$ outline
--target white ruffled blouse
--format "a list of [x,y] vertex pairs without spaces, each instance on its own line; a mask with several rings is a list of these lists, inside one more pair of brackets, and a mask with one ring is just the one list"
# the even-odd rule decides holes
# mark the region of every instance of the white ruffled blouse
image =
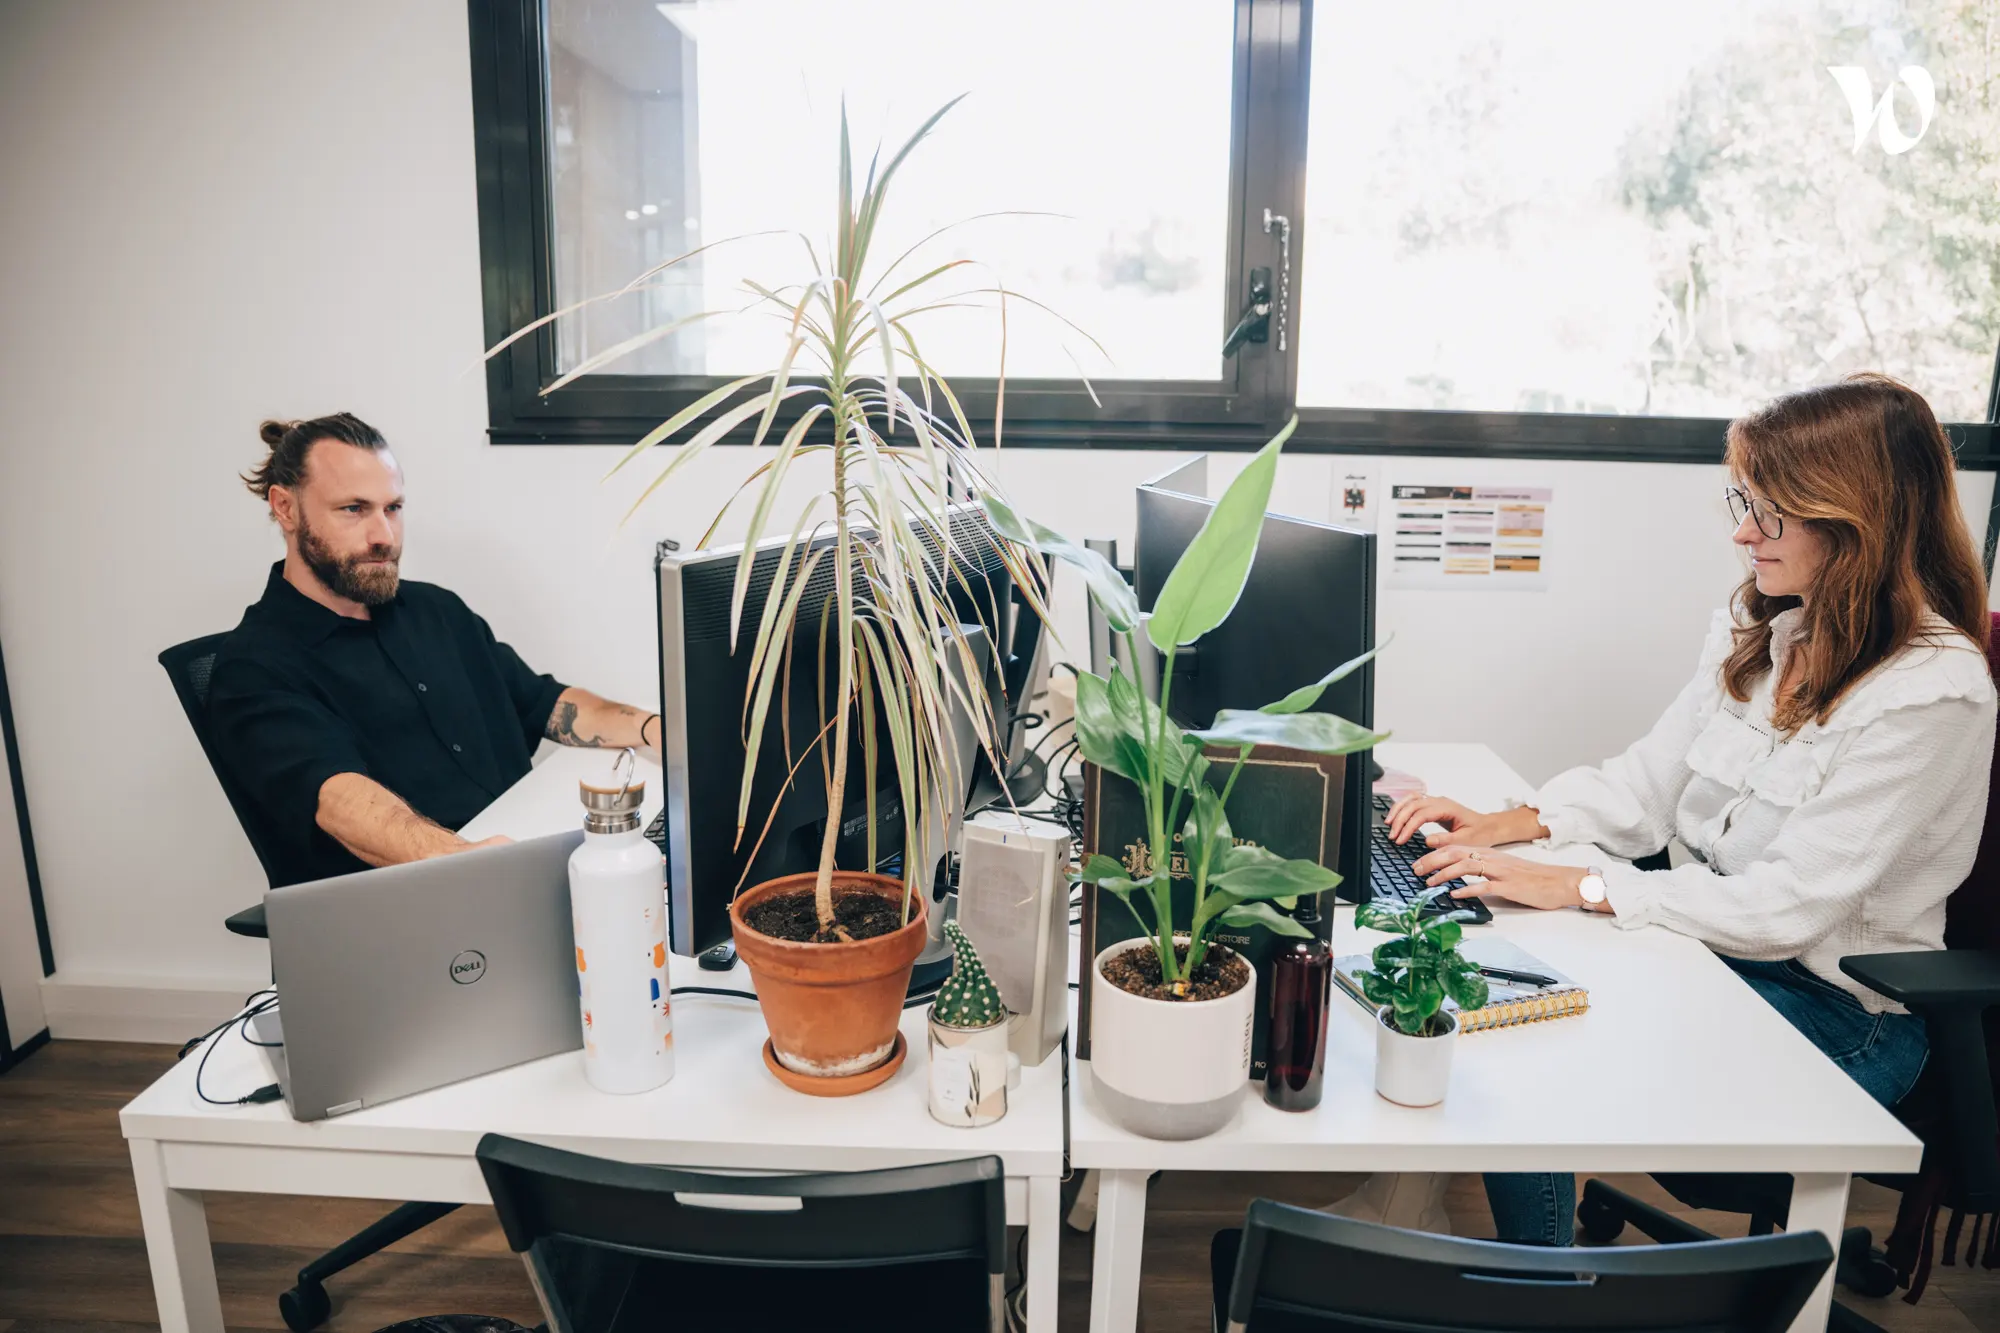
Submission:
[[1722,955],[1753,960],[1797,959],[1814,974],[1856,996],[1872,1013],[1903,1009],[1841,974],[1838,963],[1847,954],[1942,949],[1946,900],[1973,864],[1985,819],[1995,739],[1995,690],[1983,652],[1941,617],[1929,616],[1918,639],[1853,686],[1824,723],[1809,722],[1787,737],[1772,726],[1772,702],[1803,614],[1794,608],[1773,621],[1773,669],[1758,680],[1747,703],[1728,696],[1718,670],[1730,650],[1730,615],[1718,611],[1694,677],[1647,735],[1613,760],[1557,775],[1532,800],[1553,844],[1594,843],[1613,855],[1638,858],[1678,838],[1695,860],[1665,872],[1607,867],[1608,898],[1623,929],[1658,924],[1701,940]]

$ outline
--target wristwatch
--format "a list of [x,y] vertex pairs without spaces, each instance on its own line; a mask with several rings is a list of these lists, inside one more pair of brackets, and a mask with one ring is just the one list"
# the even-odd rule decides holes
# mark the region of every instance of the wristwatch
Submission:
[[1583,903],[1584,910],[1590,910],[1606,901],[1607,891],[1602,869],[1594,866],[1587,867],[1578,887]]

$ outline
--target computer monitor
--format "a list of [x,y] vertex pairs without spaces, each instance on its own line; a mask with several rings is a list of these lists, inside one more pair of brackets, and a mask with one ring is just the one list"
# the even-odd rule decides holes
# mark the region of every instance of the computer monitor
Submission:
[[[1255,558],[1239,601],[1223,624],[1177,656],[1169,708],[1176,721],[1193,728],[1210,726],[1219,708],[1257,708],[1318,679],[1333,667],[1375,647],[1376,535],[1369,531],[1267,512]],[[1141,607],[1150,609],[1170,573],[1214,506],[1206,496],[1206,458],[1199,458],[1138,487],[1135,587]],[[1367,882],[1371,806],[1370,755],[1365,752],[1347,757],[1338,870],[1344,896],[1361,895]],[[1373,727],[1374,667],[1372,661],[1327,689],[1315,708]]]
[[[1028,721],[1048,684],[1051,637],[1030,600],[1017,585],[1010,584],[1012,594],[1000,604],[1007,622],[998,639],[1004,649],[994,682],[999,688],[991,694],[1002,728],[1001,755],[1007,777],[1003,784],[990,757],[982,750],[977,757],[968,814],[1011,802],[1017,807],[1030,804],[1042,796],[1047,775],[1045,762],[1032,750],[1034,735]],[[1044,597],[1049,597],[1056,574],[1052,567]]]
[[[753,782],[749,824],[738,841],[738,810],[745,756],[746,700],[754,625],[779,569],[787,536],[762,541],[754,551],[741,640],[732,653],[729,635],[730,607],[741,545],[682,553],[664,542],[656,553],[669,921],[675,953],[695,954],[729,939],[728,907],[739,887],[817,868],[828,815],[823,774],[811,750],[821,727],[819,614],[835,590],[833,562],[822,558],[799,602],[788,684],[773,693]],[[980,506],[964,502],[945,511],[960,573],[941,592],[965,626],[989,626],[1011,595],[1012,579],[996,538]],[[876,709],[875,849],[878,867],[903,853],[903,811],[889,736],[880,707]],[[857,711],[835,861],[841,869],[866,870],[868,863],[868,800]],[[974,635],[975,649],[994,692],[996,657]],[[941,550],[935,529],[919,526],[919,539],[934,558]],[[795,561],[835,543],[830,533],[794,555]],[[830,695],[838,668],[828,660],[824,675]],[[786,775],[796,761],[799,769],[787,789]]]

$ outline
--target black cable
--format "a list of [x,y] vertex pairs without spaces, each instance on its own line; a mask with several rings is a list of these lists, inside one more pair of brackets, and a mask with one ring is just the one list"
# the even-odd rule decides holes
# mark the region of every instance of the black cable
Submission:
[[728,988],[701,986],[676,986],[668,988],[670,995],[687,994],[700,994],[749,999],[755,1000],[757,997],[754,992]]
[[[203,1033],[185,1042],[179,1049],[176,1056],[177,1061],[183,1059],[199,1045],[210,1037],[237,1022],[242,1015],[239,1008],[239,1012]],[[250,993],[242,1003],[246,1007],[261,996],[276,994],[273,988],[267,987]]]
[[1003,1290],[1003,1303],[1007,1316],[1007,1323],[1010,1328],[1014,1327],[1017,1317],[1013,1307],[1014,1299],[1024,1290],[1026,1279],[1024,1250],[1027,1234],[1025,1228],[1017,1243],[1014,1261],[1014,1266],[1017,1277],[1016,1282]]
[[[196,1043],[213,1038],[204,1049],[197,1067],[194,1083],[197,1096],[207,1104],[222,1106],[237,1106],[268,1103],[282,1096],[282,1085],[274,1083],[265,1085],[240,1098],[220,1099],[209,1096],[201,1085],[208,1060],[217,1046],[225,1039],[227,1030],[233,1026],[239,1027],[240,1033],[248,1044],[266,1047],[280,1046],[284,1043],[257,1042],[247,1036],[250,1021],[278,1004],[278,996],[269,988],[264,988],[246,997],[243,1010],[202,1037],[195,1039]],[[182,1047],[183,1057],[195,1043]],[[270,996],[263,1000],[257,1000],[257,996]]]

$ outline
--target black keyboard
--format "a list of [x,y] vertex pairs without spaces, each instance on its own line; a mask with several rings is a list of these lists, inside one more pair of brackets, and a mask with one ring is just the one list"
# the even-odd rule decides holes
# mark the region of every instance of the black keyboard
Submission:
[[644,836],[655,845],[664,857],[669,854],[666,820],[666,813],[664,808],[644,830]]
[[[1430,850],[1420,835],[1400,846],[1393,842],[1383,819],[1394,803],[1391,797],[1376,793],[1372,799],[1370,897],[1407,905],[1423,900],[1426,895],[1437,891],[1412,869],[1413,864]],[[1453,899],[1446,893],[1441,893],[1425,907],[1425,915],[1461,910],[1474,913],[1470,924],[1490,923],[1492,912],[1477,898]],[[1456,878],[1439,887],[1446,890],[1464,887],[1465,881]]]

